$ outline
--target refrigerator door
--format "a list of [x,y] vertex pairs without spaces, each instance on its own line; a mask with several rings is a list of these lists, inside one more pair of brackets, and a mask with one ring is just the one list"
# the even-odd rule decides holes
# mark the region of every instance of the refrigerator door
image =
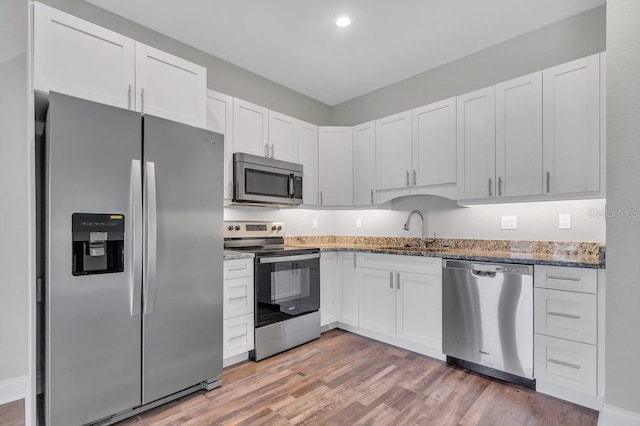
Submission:
[[151,116],[145,115],[143,119],[144,133],[144,155],[145,255],[143,341],[143,403],[148,403],[186,388],[220,376],[222,371],[223,227],[223,136],[211,132]]
[[[46,252],[46,318],[45,413],[48,425],[76,425],[88,423],[139,405],[141,401],[141,297],[141,197],[134,194],[140,194],[141,116],[133,112],[51,92],[46,129]],[[73,275],[72,218],[73,213],[100,214],[114,216],[113,223],[124,223],[124,256],[116,260],[124,267],[122,272]],[[90,257],[98,258],[103,249],[98,240],[92,254],[80,252]],[[108,236],[109,232],[98,234],[96,240]]]

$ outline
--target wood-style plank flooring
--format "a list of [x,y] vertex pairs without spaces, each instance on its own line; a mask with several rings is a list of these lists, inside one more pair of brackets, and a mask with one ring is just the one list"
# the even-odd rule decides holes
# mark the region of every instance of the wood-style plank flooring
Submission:
[[25,426],[25,403],[24,398],[20,400],[0,405],[0,426]]
[[324,425],[398,425],[418,424],[441,425],[596,425],[597,412],[517,386],[486,378],[462,369],[450,367],[446,363],[339,330],[333,330],[323,334],[320,339],[260,362],[248,362],[226,369],[223,373],[223,386],[210,392],[194,394],[124,421],[119,425],[214,425],[227,424],[270,425],[311,424]]

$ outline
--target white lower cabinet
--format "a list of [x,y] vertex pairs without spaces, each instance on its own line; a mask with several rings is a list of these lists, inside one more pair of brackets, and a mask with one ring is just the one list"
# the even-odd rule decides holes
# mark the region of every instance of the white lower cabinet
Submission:
[[403,272],[399,272],[396,281],[397,292],[396,297],[396,334],[399,338],[436,349],[442,350],[442,280],[441,275],[431,275]]
[[604,387],[604,270],[536,265],[534,275],[535,335],[534,372],[538,391],[598,410],[602,407],[602,399]]
[[343,324],[356,327],[359,325],[359,303],[358,282],[356,276],[357,259],[362,255],[356,253],[342,252],[340,255],[340,271],[341,271],[339,291],[340,291],[338,304],[340,316],[339,321]]
[[322,252],[320,260],[320,303],[321,325],[326,326],[336,321],[337,315],[336,306],[337,284],[339,280],[338,259],[339,252]]
[[253,259],[235,259],[224,261],[223,267],[224,279],[223,302],[223,363],[224,367],[248,359],[248,352],[254,348],[254,290]]
[[395,296],[395,283],[394,272],[381,269],[360,268],[357,273],[360,289],[359,324],[360,328],[389,336],[395,336],[396,315]]
[[321,296],[320,304],[321,320],[321,326],[335,326],[339,322],[354,326],[358,326],[358,294],[355,276],[355,254],[350,252],[322,252],[320,262]]
[[443,359],[442,350],[442,290],[441,259],[390,255],[362,254],[356,269],[357,281],[359,289],[359,327],[353,331],[430,356]]

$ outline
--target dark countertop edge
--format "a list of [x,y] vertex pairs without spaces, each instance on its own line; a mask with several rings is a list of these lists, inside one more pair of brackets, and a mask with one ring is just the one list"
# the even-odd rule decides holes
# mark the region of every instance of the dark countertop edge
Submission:
[[423,257],[433,257],[445,259],[460,260],[467,260],[493,262],[529,265],[542,265],[585,268],[594,269],[606,269],[605,261],[598,264],[582,262],[575,260],[549,259],[551,260],[526,258],[508,258],[496,256],[484,256],[457,254],[442,252],[424,252],[397,250],[379,249],[373,249],[337,247],[331,248],[320,248],[321,252],[343,251],[350,252],[356,252],[378,254],[386,254],[401,255]]

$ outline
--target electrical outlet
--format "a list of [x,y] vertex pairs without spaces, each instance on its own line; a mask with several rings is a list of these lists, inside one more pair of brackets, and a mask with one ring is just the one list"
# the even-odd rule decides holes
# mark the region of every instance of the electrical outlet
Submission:
[[569,214],[559,214],[559,229],[571,229],[571,215]]
[[517,229],[517,217],[515,216],[502,216],[501,219],[501,229],[506,230],[513,230]]
[[319,223],[317,218],[313,218],[312,223],[312,228],[314,229],[318,229],[319,227]]
[[362,228],[362,222],[361,218],[357,218],[356,221],[356,228]]

